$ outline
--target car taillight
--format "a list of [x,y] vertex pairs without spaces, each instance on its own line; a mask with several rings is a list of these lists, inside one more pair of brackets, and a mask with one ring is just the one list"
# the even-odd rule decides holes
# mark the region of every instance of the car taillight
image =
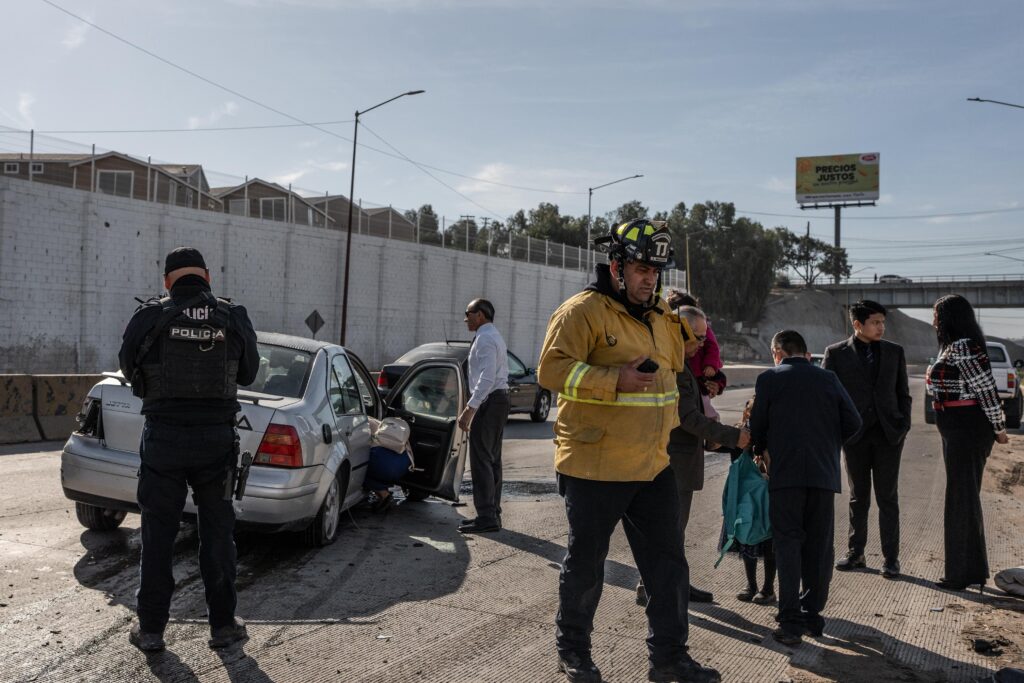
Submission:
[[296,429],[290,425],[270,424],[267,429],[256,454],[253,463],[257,465],[284,467],[302,467],[302,454],[301,443]]
[[1011,371],[1010,373],[1009,371],[1007,377],[1008,389],[1014,389],[1015,387],[1016,377],[1015,373]]
[[384,371],[381,371],[378,376],[377,381],[377,387],[380,389],[388,389],[388,382],[386,374]]

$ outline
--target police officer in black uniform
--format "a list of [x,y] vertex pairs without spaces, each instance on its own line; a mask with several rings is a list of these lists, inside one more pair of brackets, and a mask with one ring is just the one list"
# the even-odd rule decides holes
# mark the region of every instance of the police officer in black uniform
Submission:
[[254,330],[245,308],[212,296],[209,273],[202,255],[195,248],[179,247],[166,256],[164,278],[170,296],[148,301],[137,309],[125,331],[118,361],[125,377],[130,379],[134,394],[143,398],[142,414],[146,417],[140,450],[141,462],[137,495],[142,515],[142,544],[140,584],[137,594],[138,622],[132,626],[128,640],[142,651],[162,651],[173,588],[172,553],[189,485],[198,511],[200,569],[205,588],[211,634],[210,647],[224,647],[248,637],[243,621],[236,617],[236,553],[233,535],[235,518],[230,495],[239,454],[235,417],[240,408],[236,398],[237,387],[254,381],[260,362]]

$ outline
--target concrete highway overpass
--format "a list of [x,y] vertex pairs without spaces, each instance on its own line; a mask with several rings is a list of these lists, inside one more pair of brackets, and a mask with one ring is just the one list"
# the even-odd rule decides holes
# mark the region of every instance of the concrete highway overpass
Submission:
[[934,276],[913,278],[911,282],[897,283],[878,283],[868,279],[851,280],[842,284],[820,284],[815,287],[829,292],[843,304],[861,299],[871,299],[887,307],[906,308],[930,308],[940,296],[955,293],[966,297],[975,307],[988,308],[1024,308],[1024,276]]

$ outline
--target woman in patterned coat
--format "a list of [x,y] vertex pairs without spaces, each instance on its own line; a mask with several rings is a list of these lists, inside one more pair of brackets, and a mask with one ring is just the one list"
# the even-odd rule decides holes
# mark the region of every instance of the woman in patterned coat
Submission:
[[931,395],[941,438],[947,480],[945,495],[944,524],[945,575],[935,585],[946,590],[962,590],[971,585],[984,585],[989,575],[980,492],[985,464],[994,442],[1008,443],[1005,421],[988,358],[984,336],[969,302],[960,295],[947,295],[938,299],[934,305],[934,325],[940,350],[938,360],[930,369]]

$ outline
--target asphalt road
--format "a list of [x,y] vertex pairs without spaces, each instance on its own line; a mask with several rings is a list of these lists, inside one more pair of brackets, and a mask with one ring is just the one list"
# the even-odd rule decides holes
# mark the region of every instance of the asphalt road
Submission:
[[[0,545],[0,681],[212,681],[288,683],[310,681],[559,681],[553,647],[553,616],[557,606],[557,576],[566,541],[564,510],[554,488],[550,423],[537,425],[517,416],[506,429],[506,529],[490,536],[463,537],[454,528],[473,509],[435,501],[402,504],[385,516],[358,513],[347,517],[339,542],[325,549],[307,550],[291,537],[239,533],[239,614],[249,620],[250,641],[220,654],[206,647],[205,610],[194,529],[184,526],[178,542],[177,583],[166,652],[146,657],[127,644],[139,559],[139,516],[130,515],[121,529],[107,534],[83,530],[59,487],[59,443],[1,448]],[[874,516],[868,552],[870,570],[836,577],[827,613],[826,638],[807,642],[795,652],[771,642],[772,609],[734,601],[743,571],[734,557],[713,570],[726,457],[709,456],[706,490],[697,497],[686,540],[695,583],[715,591],[716,604],[692,606],[690,651],[734,681],[972,681],[996,668],[992,661],[970,652],[961,635],[986,611],[1000,606],[993,598],[936,592],[927,582],[941,575],[942,466],[935,429],[919,422],[915,426],[905,450],[901,481],[904,581],[890,583],[877,576],[880,559]],[[594,654],[608,681],[645,680],[644,615],[632,602],[637,575],[623,534],[616,532],[606,568],[606,582],[594,636]],[[986,495],[990,558],[994,568],[1024,564],[1019,533],[1022,504],[1011,495]],[[732,390],[715,402],[726,422],[735,421],[750,390]],[[845,537],[845,498],[837,498],[837,547]],[[922,384],[914,379],[915,408],[920,406]]]

